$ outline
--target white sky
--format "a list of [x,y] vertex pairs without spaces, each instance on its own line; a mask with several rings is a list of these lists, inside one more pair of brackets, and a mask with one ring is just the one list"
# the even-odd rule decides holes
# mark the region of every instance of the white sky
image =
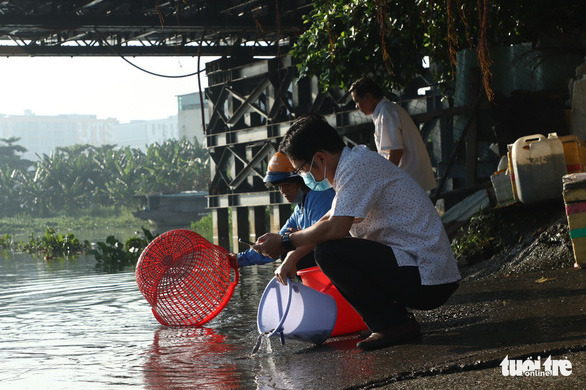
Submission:
[[[1,57],[0,61],[0,114],[9,115],[23,115],[26,110],[31,110],[34,115],[51,115],[67,114],[96,115],[99,119],[116,118],[122,123],[137,120],[163,119],[177,114],[177,96],[198,91],[198,83],[197,76],[181,78],[165,78],[154,76],[137,69],[120,58],[116,57]],[[181,75],[193,73],[197,70],[197,57],[135,57],[127,60],[151,72],[168,75]],[[202,56],[200,66],[205,69],[205,63],[216,58]],[[204,70],[201,76],[202,90],[208,85]]]

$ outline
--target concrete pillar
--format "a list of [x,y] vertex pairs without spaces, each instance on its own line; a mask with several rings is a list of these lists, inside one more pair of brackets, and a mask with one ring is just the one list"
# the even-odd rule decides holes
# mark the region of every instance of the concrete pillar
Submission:
[[265,221],[266,206],[257,206],[249,208],[249,213],[250,229],[249,240],[254,242],[260,236],[267,232],[267,225]]
[[279,232],[281,228],[285,223],[291,215],[292,209],[290,204],[282,204],[280,205],[274,205],[270,206],[271,208],[270,220],[270,224],[269,228],[270,232],[276,233]]
[[248,207],[232,207],[232,252],[238,252],[242,250],[247,249],[245,246],[239,245],[238,238],[241,237],[245,239],[249,237],[250,233],[249,218]]
[[229,229],[229,225],[228,210],[229,209],[225,208],[212,209],[213,225],[213,243],[222,247],[230,251]]

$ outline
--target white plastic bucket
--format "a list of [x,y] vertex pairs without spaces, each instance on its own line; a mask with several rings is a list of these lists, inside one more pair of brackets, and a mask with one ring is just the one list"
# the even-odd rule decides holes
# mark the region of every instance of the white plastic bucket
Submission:
[[329,295],[325,294],[299,283],[288,280],[286,287],[273,278],[266,287],[259,304],[257,319],[257,324],[259,332],[269,337],[278,333],[281,337],[281,342],[284,343],[284,338],[292,339],[316,344],[320,344],[329,338],[336,323],[337,315],[337,307],[335,299]]

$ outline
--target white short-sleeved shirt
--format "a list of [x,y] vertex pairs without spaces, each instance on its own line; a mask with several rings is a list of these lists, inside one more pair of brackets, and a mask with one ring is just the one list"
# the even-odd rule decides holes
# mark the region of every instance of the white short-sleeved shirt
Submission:
[[375,143],[379,154],[388,159],[389,152],[392,150],[403,149],[403,154],[398,166],[412,176],[422,187],[425,191],[429,191],[437,186],[428,152],[423,141],[419,130],[405,109],[395,103],[383,98],[377,105],[372,115],[373,120],[375,127]]
[[427,194],[410,176],[386,159],[361,144],[350,150],[347,146],[341,154],[336,170],[333,186],[336,192],[332,205],[331,216],[348,216],[356,218],[349,233],[354,237],[372,240],[390,246],[393,250],[399,266],[418,266],[420,273],[422,285],[434,285],[454,282],[460,279],[460,274],[446,233],[439,216]]

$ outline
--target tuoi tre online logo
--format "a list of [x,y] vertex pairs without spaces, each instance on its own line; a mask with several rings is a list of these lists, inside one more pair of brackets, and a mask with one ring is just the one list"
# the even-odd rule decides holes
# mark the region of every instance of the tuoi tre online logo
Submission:
[[542,364],[540,356],[535,361],[530,357],[525,360],[515,360],[509,359],[507,355],[500,364],[503,376],[568,376],[572,374],[572,365],[570,361],[566,359],[551,359],[551,354]]

